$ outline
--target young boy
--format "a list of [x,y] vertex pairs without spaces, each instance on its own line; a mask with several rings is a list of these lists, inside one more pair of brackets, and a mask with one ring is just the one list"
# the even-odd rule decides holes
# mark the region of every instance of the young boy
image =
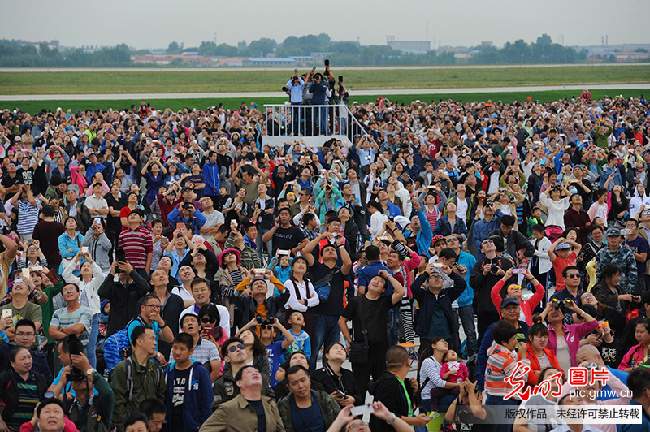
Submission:
[[534,236],[534,229],[537,224],[543,226],[544,222],[541,217],[542,213],[539,207],[535,206],[531,211],[531,216],[527,222],[527,233],[528,237]]
[[[260,341],[266,346],[267,352],[267,356],[269,360],[271,368],[271,387],[274,388],[277,383],[275,376],[281,363],[284,361],[283,354],[284,350],[292,344],[293,340],[292,334],[284,328],[276,317],[272,325],[264,324],[260,326]],[[276,334],[276,329],[279,329],[284,337],[283,340],[274,341]]]
[[173,360],[165,370],[167,386],[166,402],[167,414],[166,419],[170,430],[177,432],[198,432],[200,427],[213,412],[210,407],[214,397],[209,371],[200,363],[191,359],[194,343],[192,336],[186,333],[181,333],[173,340],[172,351]]
[[563,237],[559,237],[548,249],[548,255],[552,263],[556,278],[556,291],[560,291],[565,288],[565,283],[562,274],[564,268],[570,265],[575,266],[576,264],[577,255],[580,251],[582,246],[574,241],[567,239]]
[[303,352],[309,361],[311,354],[310,336],[303,328],[305,324],[304,317],[301,312],[295,311],[289,316],[288,323],[292,327],[289,331],[293,338],[293,342],[286,351],[285,358],[288,360],[291,353],[296,351]]

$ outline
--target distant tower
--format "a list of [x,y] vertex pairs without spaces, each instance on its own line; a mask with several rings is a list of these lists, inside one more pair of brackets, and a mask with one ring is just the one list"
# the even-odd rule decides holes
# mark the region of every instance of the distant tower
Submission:
[[214,32],[214,44],[217,45],[217,34],[218,33]]

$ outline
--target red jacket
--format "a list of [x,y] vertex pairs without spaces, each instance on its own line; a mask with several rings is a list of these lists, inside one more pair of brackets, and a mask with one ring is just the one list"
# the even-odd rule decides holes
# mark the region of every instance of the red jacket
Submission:
[[[528,374],[527,383],[534,386],[538,384],[538,374],[534,371],[540,371],[541,367],[537,356],[534,352],[530,344],[531,343],[527,343],[527,350],[526,357],[530,360],[532,372]],[[558,361],[554,353],[548,348],[544,348],[544,352],[548,359],[552,367],[556,369],[561,372],[564,377],[565,372],[563,370],[560,366]]]
[[[526,322],[529,326],[532,325],[532,313],[543,298],[545,294],[545,288],[539,283],[535,288],[535,293],[529,300],[520,300],[521,309],[526,318]],[[497,310],[500,314],[500,309],[502,298],[500,293],[501,289],[504,285],[503,279],[500,279],[493,287],[491,291],[491,298]]]
[[[63,432],[78,432],[78,431],[75,424],[65,416],[65,418]],[[22,432],[33,432],[35,429],[35,427],[30,420],[21,425],[19,431]]]

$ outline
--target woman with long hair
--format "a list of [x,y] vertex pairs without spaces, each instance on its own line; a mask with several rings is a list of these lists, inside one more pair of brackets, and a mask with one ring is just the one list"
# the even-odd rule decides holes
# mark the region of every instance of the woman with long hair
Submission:
[[337,342],[326,347],[323,352],[323,367],[313,372],[311,379],[322,384],[326,392],[331,395],[340,406],[344,407],[351,404],[358,405],[362,405],[365,399],[365,395],[361,395],[357,390],[352,371],[342,367],[347,357],[347,354],[344,346]]
[[624,217],[628,210],[629,206],[629,201],[620,185],[614,185],[608,197],[608,206],[609,208],[607,217],[608,221],[608,226],[612,226],[620,228],[624,228],[625,223],[624,221]]
[[[247,358],[246,364],[251,364],[263,375],[270,380],[270,376],[271,370],[269,361],[267,357],[267,353],[266,348],[258,336],[253,330],[259,324],[254,317],[252,320],[239,330],[236,336],[242,340],[246,348]],[[230,366],[228,362],[224,367],[224,372],[226,372]]]
[[303,257],[296,257],[291,264],[292,268],[292,273],[290,277],[284,284],[289,293],[289,298],[285,306],[285,321],[288,321],[292,311],[298,311],[302,313],[305,319],[305,326],[304,330],[311,335],[312,315],[311,308],[319,304],[319,298],[312,283],[307,277],[307,271],[308,265],[307,260]]
[[447,382],[441,378],[441,371],[445,356],[449,350],[448,344],[444,338],[440,337],[436,337],[430,340],[429,344],[421,353],[418,367],[419,375],[419,387],[423,390],[421,391],[422,403],[422,409],[428,412],[432,410],[431,403],[431,391],[434,389],[446,390],[449,394],[454,394],[458,395],[460,383]]
[[484,208],[487,201],[487,193],[481,189],[471,197],[471,201],[470,216],[472,221],[477,221],[484,218]]

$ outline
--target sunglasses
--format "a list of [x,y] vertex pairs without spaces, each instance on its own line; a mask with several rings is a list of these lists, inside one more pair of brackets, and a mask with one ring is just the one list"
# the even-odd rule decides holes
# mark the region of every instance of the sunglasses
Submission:
[[207,317],[205,317],[201,319],[202,324],[203,323],[211,323],[216,322],[216,319],[214,319]]
[[245,345],[241,343],[238,343],[238,344],[230,346],[228,349],[229,352],[234,353],[237,349],[244,350],[245,350]]
[[438,279],[442,280],[444,278],[441,275],[437,274],[433,275],[430,277],[433,279]]
[[572,279],[574,278],[576,279],[580,278],[580,275],[578,274],[568,274],[567,273],[566,278]]
[[482,243],[484,245],[491,244],[495,243],[491,240],[484,240]]

